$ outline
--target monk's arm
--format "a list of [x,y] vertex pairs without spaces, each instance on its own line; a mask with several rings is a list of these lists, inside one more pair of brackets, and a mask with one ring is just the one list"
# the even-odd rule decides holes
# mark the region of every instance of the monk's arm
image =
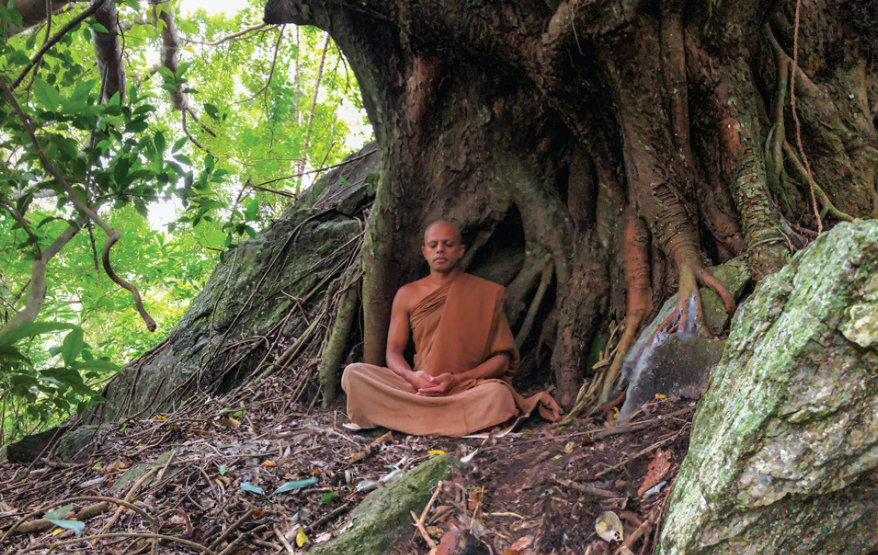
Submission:
[[481,379],[498,378],[504,375],[509,369],[510,358],[509,354],[504,352],[496,355],[490,358],[475,368],[458,374],[461,381],[472,379]]
[[393,302],[386,349],[386,362],[388,367],[397,374],[401,376],[412,371],[410,366],[404,357],[404,350],[409,339],[410,331],[404,290],[399,290],[396,295]]
[[428,387],[431,383],[433,378],[422,372],[414,372],[404,357],[404,351],[409,339],[410,332],[408,300],[405,290],[401,289],[396,295],[393,302],[385,357],[388,368],[417,388]]

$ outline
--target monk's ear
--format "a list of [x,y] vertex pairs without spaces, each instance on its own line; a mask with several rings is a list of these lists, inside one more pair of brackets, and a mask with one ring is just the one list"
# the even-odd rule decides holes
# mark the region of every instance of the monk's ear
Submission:
[[422,245],[421,247],[421,251],[422,255],[425,259],[429,261],[427,253],[427,250],[425,245]]

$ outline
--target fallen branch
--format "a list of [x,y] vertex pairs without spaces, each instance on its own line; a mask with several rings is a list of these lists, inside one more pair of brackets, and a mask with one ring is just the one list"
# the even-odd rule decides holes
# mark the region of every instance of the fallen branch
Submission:
[[[83,522],[110,510],[110,503],[106,502],[101,502],[86,507],[79,511],[71,510],[60,519],[65,520],[73,520]],[[57,526],[50,521],[45,519],[39,519],[16,526],[12,534],[19,535],[25,535],[45,531]]]
[[560,485],[574,489],[582,493],[598,497],[609,499],[617,499],[625,496],[615,492],[599,488],[590,484],[582,484],[570,480],[562,479],[557,479],[557,481]]
[[[117,532],[113,533],[98,534],[76,538],[50,544],[46,553],[48,554],[56,548],[85,541],[116,537],[127,537],[168,541],[184,545],[210,555],[216,555],[216,552],[200,544],[180,538],[154,533]],[[43,547],[35,545],[17,552],[21,554],[25,553],[36,547]]]
[[436,544],[427,532],[423,522],[419,519],[417,515],[414,511],[410,511],[410,514],[414,521],[414,525],[417,529],[424,540],[431,549],[436,549]]
[[256,511],[255,509],[250,509],[240,518],[230,526],[215,540],[207,547],[212,550],[217,548],[220,544],[254,515]]
[[[123,505],[138,513],[154,527],[157,521],[142,509],[130,503],[120,499],[110,497],[98,496],[79,496],[74,498],[63,499],[46,504],[30,512],[19,518],[0,538],[0,545],[2,545],[8,537],[14,533],[17,528],[29,519],[41,513],[45,513],[51,509],[62,506],[66,504],[87,501],[107,502],[107,503]],[[12,548],[3,555],[10,555],[14,552]]]

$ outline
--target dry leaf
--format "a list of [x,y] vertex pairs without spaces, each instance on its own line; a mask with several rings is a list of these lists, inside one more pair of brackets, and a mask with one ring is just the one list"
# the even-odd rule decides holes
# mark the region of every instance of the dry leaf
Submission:
[[510,548],[504,551],[502,555],[521,555],[523,551],[531,547],[533,543],[533,536],[527,535],[529,536],[524,536],[515,541],[510,547]]
[[564,448],[564,453],[569,454],[573,452],[575,448],[576,443],[571,441],[566,444]]
[[436,450],[430,450],[429,449],[428,454],[433,455],[445,455],[446,453],[445,451],[438,449],[434,449]]
[[622,541],[623,537],[623,529],[621,521],[617,515],[610,511],[605,511],[597,520],[595,524],[595,530],[601,538],[609,542],[617,541]]
[[327,541],[331,539],[333,535],[329,532],[324,532],[318,536],[314,539],[314,543],[322,543]]
[[232,429],[238,428],[240,426],[240,422],[234,418],[227,416],[222,416],[217,419],[217,423],[225,427]]
[[276,467],[277,465],[278,464],[274,461],[270,460],[267,460],[260,464],[262,464],[262,466],[267,467]]
[[668,472],[671,466],[671,456],[670,451],[658,450],[655,456],[648,466],[647,473],[640,487],[637,492],[638,497],[643,497],[644,493],[660,482]]

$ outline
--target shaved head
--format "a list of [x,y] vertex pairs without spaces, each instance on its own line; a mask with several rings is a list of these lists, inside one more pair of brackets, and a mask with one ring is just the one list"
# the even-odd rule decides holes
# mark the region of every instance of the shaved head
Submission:
[[424,240],[426,244],[428,234],[432,231],[440,228],[444,228],[452,231],[458,243],[462,242],[462,238],[460,229],[458,225],[448,220],[436,220],[427,226],[424,233]]
[[421,250],[431,269],[431,273],[436,273],[449,275],[458,271],[457,266],[465,251],[465,247],[462,243],[460,229],[455,223],[445,220],[439,220],[430,224],[425,231],[423,244]]

